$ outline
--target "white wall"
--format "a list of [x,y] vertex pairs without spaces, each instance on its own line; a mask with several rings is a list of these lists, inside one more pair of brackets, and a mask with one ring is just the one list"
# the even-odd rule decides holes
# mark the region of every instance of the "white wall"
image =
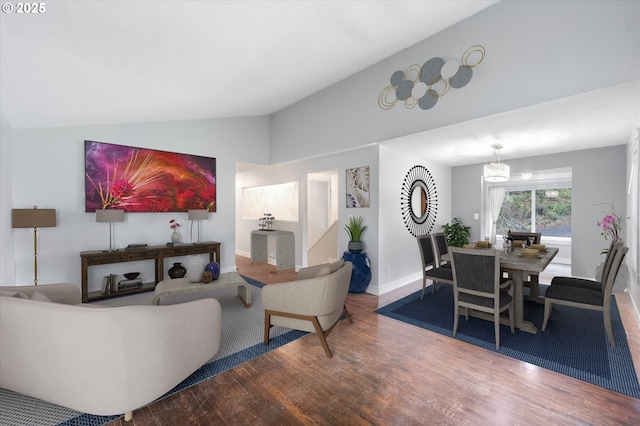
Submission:
[[[300,192],[299,202],[300,208],[300,222],[285,222],[276,220],[274,229],[291,231],[295,233],[296,257],[296,269],[306,265],[302,255],[304,247],[309,246],[303,231],[307,217],[307,194],[306,175],[331,169],[338,169],[338,229],[342,230],[349,215],[362,216],[367,227],[363,237],[365,249],[373,265],[378,265],[378,186],[377,182],[378,170],[378,146],[370,146],[364,148],[266,167],[258,167],[253,170],[240,170],[236,176],[236,191],[237,211],[241,211],[241,187],[273,184],[297,181]],[[345,169],[370,165],[371,187],[370,208],[346,208]],[[236,225],[236,248],[238,254],[250,257],[250,232],[258,227],[255,220],[244,220],[239,216]],[[348,240],[346,232],[338,231],[338,253],[346,252]],[[376,270],[372,268],[372,280],[367,292],[375,292],[378,284],[378,275]]]
[[14,245],[14,233],[11,227],[11,214],[13,190],[13,130],[10,124],[6,120],[3,115],[0,115],[0,285],[11,285],[14,281],[15,276],[14,257],[15,248]]
[[631,297],[638,321],[640,322],[640,170],[637,168],[640,167],[639,156],[639,133],[640,129],[635,129],[627,146],[627,172],[626,176],[627,192],[627,215],[629,218],[625,226],[627,231],[625,241],[627,245],[630,249],[627,255],[627,263],[629,266],[629,278],[628,291]]
[[438,203],[436,221],[432,232],[442,232],[442,225],[450,221],[452,217],[451,202],[451,168],[432,161],[426,158],[418,158],[412,153],[402,152],[383,144],[380,148],[380,168],[379,185],[380,189],[379,238],[379,255],[380,263],[377,267],[380,276],[378,294],[382,294],[409,283],[422,278],[421,261],[418,244],[415,237],[406,229],[401,213],[400,203],[402,184],[407,173],[414,165],[421,165],[427,168],[432,175],[436,186]]
[[[424,165],[432,173],[438,193],[438,209],[434,232],[443,230],[441,226],[451,220],[451,207],[449,195],[451,191],[451,168],[423,158],[382,145],[278,165],[258,167],[254,170],[239,172],[236,177],[237,211],[241,212],[241,192],[243,186],[267,185],[295,180],[302,183],[306,174],[325,170],[330,167],[338,167],[339,239],[339,254],[346,250],[348,239],[346,233],[342,231],[349,215],[363,216],[367,229],[363,235],[365,250],[371,262],[372,280],[366,292],[374,294],[382,294],[421,278],[421,262],[416,240],[406,229],[400,210],[400,195],[403,181],[408,171],[415,165]],[[345,208],[345,176],[346,168],[370,165],[371,189],[371,208]],[[294,231],[296,239],[296,267],[306,266],[302,258],[304,220],[306,220],[306,186],[301,184],[300,204],[301,220],[297,223],[276,221],[275,229]],[[238,254],[250,257],[250,233],[257,225],[254,220],[243,220],[238,216],[236,232],[236,246]]]
[[[39,279],[41,283],[64,282],[80,283],[80,251],[108,249],[108,224],[95,223],[95,213],[85,213],[84,196],[84,139],[213,157],[217,158],[217,212],[210,215],[210,220],[202,223],[203,239],[221,241],[222,272],[235,268],[235,242],[234,229],[235,217],[235,161],[263,162],[268,156],[268,117],[250,118],[199,120],[153,123],[18,130],[13,131],[13,163],[21,165],[13,170],[13,199],[8,200],[9,208],[22,208],[34,205],[58,209],[58,227],[40,229],[39,264]],[[123,247],[131,243],[164,244],[170,239],[169,219],[176,218],[188,229],[187,213],[127,213],[124,223],[116,223],[116,247]],[[16,229],[15,234],[15,283],[20,286],[33,282],[32,259],[33,248],[30,230]],[[111,266],[113,273],[128,272],[134,265]],[[13,254],[2,252],[2,265],[13,263]],[[4,171],[5,160],[3,155],[2,166]]]

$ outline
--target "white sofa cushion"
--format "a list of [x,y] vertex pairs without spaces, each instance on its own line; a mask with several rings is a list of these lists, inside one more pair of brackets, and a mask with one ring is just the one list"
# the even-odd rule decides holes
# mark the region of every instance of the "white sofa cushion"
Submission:
[[11,297],[25,299],[29,299],[29,297],[25,294],[21,292],[12,291],[4,290],[0,290],[0,296],[3,297]]
[[42,293],[38,291],[34,291],[31,295],[31,300],[43,302],[51,302],[51,300],[46,296]]

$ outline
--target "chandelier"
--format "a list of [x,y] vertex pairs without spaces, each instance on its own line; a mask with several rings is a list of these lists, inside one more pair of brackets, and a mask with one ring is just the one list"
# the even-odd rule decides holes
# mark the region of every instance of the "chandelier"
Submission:
[[504,182],[509,180],[510,176],[510,166],[504,163],[500,162],[500,149],[502,149],[502,145],[498,144],[491,145],[494,150],[494,161],[488,164],[484,165],[484,180],[490,182]]

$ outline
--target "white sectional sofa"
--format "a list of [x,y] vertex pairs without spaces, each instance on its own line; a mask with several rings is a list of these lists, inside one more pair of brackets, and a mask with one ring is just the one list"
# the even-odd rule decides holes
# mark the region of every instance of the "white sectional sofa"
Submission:
[[81,291],[75,284],[52,284],[47,285],[20,287],[0,287],[0,387],[86,413],[97,415],[111,415],[125,413],[125,420],[130,420],[134,410],[150,403],[170,390],[213,357],[219,350],[221,334],[221,308],[218,301],[210,298],[169,306],[148,306],[104,307],[81,303]]

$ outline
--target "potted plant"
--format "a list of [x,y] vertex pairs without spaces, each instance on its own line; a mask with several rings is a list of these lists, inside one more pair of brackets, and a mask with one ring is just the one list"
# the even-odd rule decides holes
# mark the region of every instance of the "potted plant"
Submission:
[[464,245],[469,243],[470,231],[470,227],[463,224],[461,219],[455,217],[451,222],[446,224],[442,226],[446,236],[448,246],[459,247],[463,247]]
[[348,222],[345,226],[345,229],[349,237],[348,249],[350,253],[357,254],[363,251],[363,244],[361,240],[361,235],[366,229],[366,225],[362,225],[363,219],[362,217],[357,217],[349,216]]

